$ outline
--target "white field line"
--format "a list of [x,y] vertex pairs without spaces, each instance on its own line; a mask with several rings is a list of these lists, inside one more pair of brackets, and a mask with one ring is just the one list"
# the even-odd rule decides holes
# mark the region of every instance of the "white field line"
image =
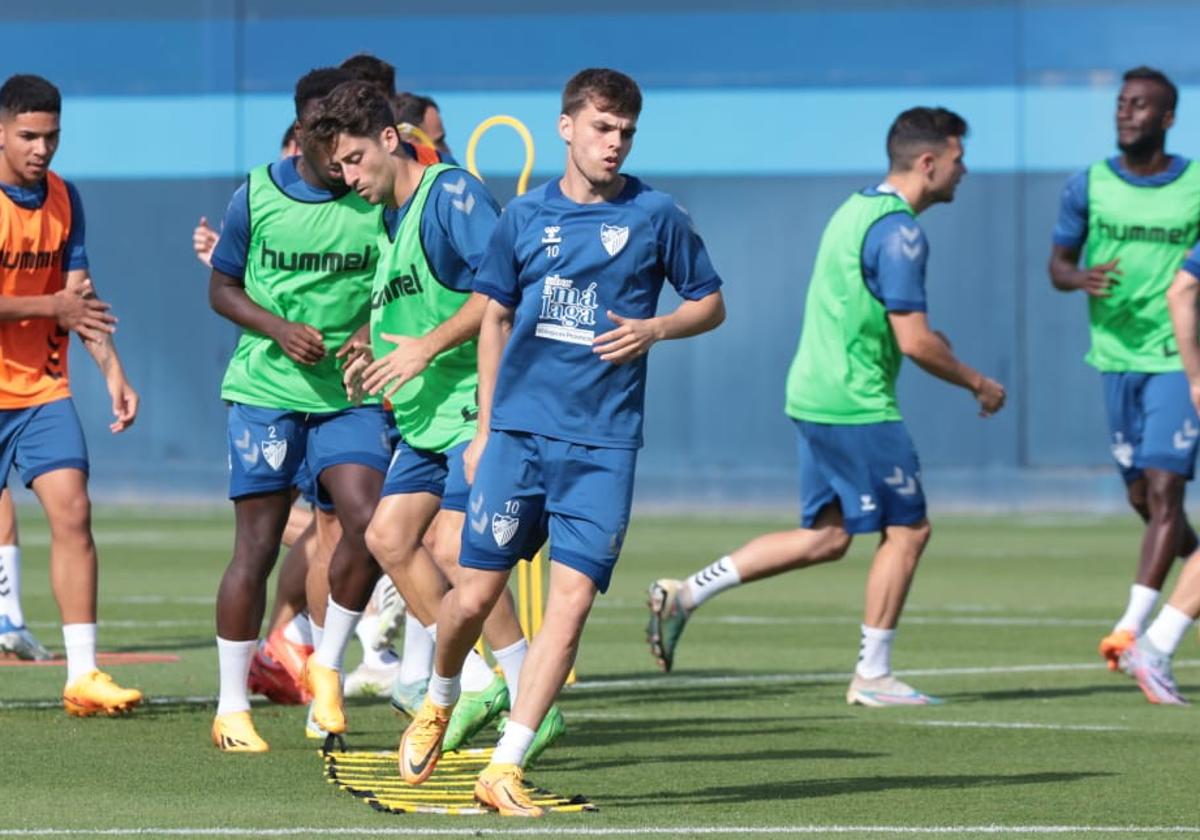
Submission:
[[[599,679],[579,681],[566,690],[571,693],[629,688],[679,688],[776,684],[814,684],[845,681],[853,675],[849,671],[823,673],[755,674],[702,677],[685,677],[668,675],[631,679]],[[1106,670],[1104,663],[1053,663],[1003,666],[916,669],[895,671],[897,676],[929,676],[933,677],[1073,672]],[[214,696],[200,696],[148,698],[147,703],[167,705],[194,704],[213,704],[218,699]],[[40,700],[0,701],[0,710],[54,708],[61,705],[60,701]],[[1175,661],[1174,669],[1200,666],[1200,658]]]
[[1053,724],[1021,722],[958,721],[953,720],[927,720],[923,721],[891,721],[900,724],[944,728],[996,729],[1007,730],[1037,730],[1060,731],[1096,732],[1106,732],[1129,731],[1130,727],[1105,725],[1061,724]]
[[721,826],[685,825],[676,827],[660,826],[623,827],[582,827],[550,826],[523,828],[415,828],[382,826],[368,827],[189,828],[67,829],[43,828],[21,829],[0,829],[0,837],[60,837],[83,836],[118,837],[159,836],[258,837],[341,836],[432,837],[502,837],[506,836],[593,837],[675,835],[698,836],[797,835],[897,835],[920,836],[1090,834],[1101,835],[1167,835],[1172,836],[1200,834],[1200,826],[996,825],[955,825],[933,826],[863,825]]

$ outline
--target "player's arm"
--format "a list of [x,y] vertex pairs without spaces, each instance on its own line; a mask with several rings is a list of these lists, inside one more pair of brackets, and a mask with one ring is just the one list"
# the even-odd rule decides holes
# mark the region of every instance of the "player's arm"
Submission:
[[85,296],[77,289],[65,288],[56,293],[48,295],[16,296],[0,296],[0,321],[21,320],[36,318],[53,319],[62,329],[76,332],[86,339],[96,340],[115,331],[116,318],[110,313],[110,305],[92,296]]
[[1197,332],[1200,322],[1197,313],[1197,306],[1200,301],[1200,279],[1186,267],[1177,272],[1167,294],[1170,315],[1181,360],[1189,382],[1191,400],[1200,412],[1200,343]]
[[1087,171],[1074,174],[1066,183],[1061,194],[1059,211],[1052,237],[1052,247],[1048,270],[1053,287],[1064,292],[1082,290],[1093,297],[1109,297],[1112,293],[1112,287],[1118,284],[1117,260],[1083,269],[1079,266],[1080,256],[1088,231],[1088,182]]
[[647,319],[625,318],[611,311],[606,314],[618,327],[594,338],[593,350],[602,360],[616,364],[627,363],[645,355],[656,342],[694,336],[712,330],[721,324],[726,316],[723,297],[719,289],[695,300],[685,300],[672,313]]
[[320,361],[326,355],[322,334],[310,325],[288,321],[268,311],[251,300],[241,280],[226,274],[214,268],[210,277],[209,296],[210,307],[218,314],[245,329],[258,332],[271,338],[278,343],[285,354],[300,364],[311,365]]
[[487,443],[493,400],[501,359],[512,331],[514,308],[494,299],[486,298],[479,331],[477,364],[478,376],[477,392],[478,420],[476,435],[464,452],[464,467],[468,483],[473,483],[476,467]]
[[362,375],[362,391],[372,395],[380,393],[389,398],[405,384],[420,374],[437,356],[474,338],[479,334],[482,318],[488,299],[483,295],[473,292],[465,303],[448,319],[423,336],[405,336],[381,332],[380,338],[394,345],[394,349],[367,366]]
[[[114,419],[109,428],[114,433],[123,432],[135,422],[140,403],[140,397],[129,382],[115,345],[111,331],[99,331],[89,335],[77,330],[84,346],[95,362],[104,378],[112,403]],[[99,303],[87,268],[69,270],[66,274],[64,293],[74,295],[87,302]]]
[[954,354],[947,340],[929,327],[926,313],[919,311],[888,311],[888,319],[901,352],[934,376],[970,391],[979,403],[981,416],[988,416],[1000,410],[1007,398],[1003,386],[962,362]]

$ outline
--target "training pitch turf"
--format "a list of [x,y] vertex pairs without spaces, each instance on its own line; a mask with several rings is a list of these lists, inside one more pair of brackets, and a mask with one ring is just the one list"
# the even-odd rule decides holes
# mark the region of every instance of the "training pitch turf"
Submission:
[[[255,718],[273,752],[252,756],[220,755],[207,741],[217,683],[212,599],[231,546],[231,514],[98,510],[95,529],[101,554],[101,650],[177,654],[179,662],[111,665],[117,681],[143,688],[153,702],[127,719],[70,720],[56,703],[63,671],[47,667],[0,667],[0,837],[68,836],[425,836],[799,836],[880,837],[909,834],[1089,837],[1200,834],[1197,795],[1200,710],[1149,706],[1131,680],[1105,671],[1094,649],[1125,602],[1140,534],[1134,519],[942,518],[918,576],[897,644],[894,666],[915,685],[948,701],[939,707],[875,710],[846,707],[843,696],[856,653],[863,583],[873,540],[862,538],[844,561],[731,591],[706,605],[686,629],[672,676],[657,674],[644,643],[644,590],[654,576],[681,576],[763,530],[789,526],[786,520],[636,517],[611,591],[596,603],[577,664],[581,681],[561,701],[570,732],[528,777],[559,795],[585,794],[599,812],[553,815],[531,824],[494,818],[380,814],[324,781],[322,759],[303,735],[303,709],[257,705]],[[34,510],[22,510],[25,607],[34,630],[51,648],[62,649],[47,576],[47,531]],[[393,749],[402,725],[382,701],[350,701],[350,747],[363,750]],[[1177,673],[1185,693],[1200,698],[1195,636],[1180,651]]]

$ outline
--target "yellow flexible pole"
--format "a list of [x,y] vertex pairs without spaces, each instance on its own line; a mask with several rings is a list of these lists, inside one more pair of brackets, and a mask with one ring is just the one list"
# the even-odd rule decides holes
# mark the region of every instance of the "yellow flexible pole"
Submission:
[[402,135],[406,135],[415,139],[422,145],[432,148],[437,148],[432,140],[423,130],[416,126],[409,123],[399,123],[396,127],[397,131]]
[[495,115],[481,122],[473,131],[468,141],[466,151],[466,167],[475,177],[483,179],[476,164],[476,151],[479,141],[486,132],[497,126],[503,125],[513,128],[522,139],[525,149],[525,161],[518,178],[516,194],[521,195],[526,192],[534,165],[535,155],[533,138],[526,126],[519,119],[506,115]]

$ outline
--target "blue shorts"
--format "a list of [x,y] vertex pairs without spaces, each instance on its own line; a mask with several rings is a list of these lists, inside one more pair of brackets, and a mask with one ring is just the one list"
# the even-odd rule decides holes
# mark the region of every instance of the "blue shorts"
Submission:
[[363,406],[325,414],[312,414],[236,404],[230,404],[228,426],[231,500],[255,494],[282,491],[294,486],[311,488],[308,493],[322,509],[331,510],[330,500],[318,483],[320,475],[327,468],[346,463],[361,464],[385,474],[391,452],[391,441],[394,428],[390,413],[378,406]]
[[400,440],[395,448],[382,491],[382,496],[416,493],[429,493],[441,498],[441,508],[465,513],[470,488],[466,481],[462,455],[469,443],[464,442],[442,453],[414,448]]
[[1186,375],[1182,371],[1156,374],[1140,373],[1102,373],[1102,379],[1111,438],[1111,454],[1127,484],[1140,479],[1145,468],[1160,469],[1181,475],[1190,480],[1193,476],[1200,430],[1200,421],[1192,404]]
[[852,534],[879,532],[891,525],[915,525],[926,518],[926,505],[917,453],[903,423],[899,421],[857,425],[833,425],[796,420],[800,467],[799,472],[803,527],[812,527],[821,511],[835,500],[840,503],[845,530]]
[[492,431],[478,467],[475,482],[471,489],[459,563],[466,568],[508,571],[520,560],[531,558],[549,535],[551,560],[565,565],[589,577],[601,592],[607,591],[629,521],[637,450],[587,446],[528,433]]
[[65,398],[29,408],[0,410],[0,478],[5,483],[10,472],[15,466],[27,488],[37,477],[57,469],[72,468],[79,469],[86,475],[89,471],[88,454],[81,426],[71,398]]
[[333,513],[332,501],[322,497],[318,492],[318,486],[308,469],[307,462],[301,462],[293,479],[293,487],[297,489],[306,503],[312,507],[316,507],[327,513]]

